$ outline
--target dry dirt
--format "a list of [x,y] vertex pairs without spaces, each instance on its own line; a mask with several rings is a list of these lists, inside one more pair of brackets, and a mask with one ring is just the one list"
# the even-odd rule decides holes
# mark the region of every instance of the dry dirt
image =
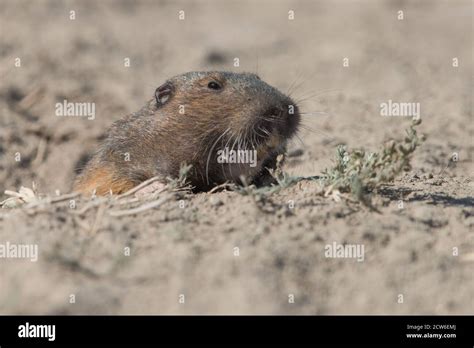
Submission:
[[[30,214],[24,209],[0,210],[0,243],[38,244],[39,261],[0,258],[0,314],[75,314],[264,313],[313,314],[453,314],[474,312],[474,252],[472,75],[472,1],[462,1],[151,1],[52,1],[0,0],[0,190],[16,190],[35,182],[41,194],[69,193],[76,168],[94,150],[109,125],[115,120],[138,109],[167,77],[193,70],[255,71],[266,81],[285,92],[291,88],[305,114],[299,136],[292,144],[292,150],[302,150],[302,156],[290,158],[284,169],[294,175],[316,175],[331,164],[337,144],[376,150],[386,139],[401,137],[411,120],[407,117],[381,117],[379,104],[388,100],[421,103],[422,131],[428,138],[415,155],[412,170],[373,194],[380,214],[344,199],[340,202],[317,195],[319,183],[305,180],[270,197],[265,213],[250,197],[231,192],[193,194],[184,196],[184,209],[174,199],[160,207],[133,216],[113,217],[98,206],[81,215],[72,214],[67,202],[50,205]],[[96,119],[56,117],[53,105],[63,100],[96,103]],[[325,257],[325,246],[331,243],[364,245],[365,260]],[[288,10],[295,10],[295,20],[288,21]],[[185,21],[177,20],[180,9],[185,11]],[[233,67],[233,58],[240,58],[240,67]],[[349,67],[343,67],[343,57],[349,57]],[[399,9],[404,11],[404,20],[397,19]],[[76,12],[76,20],[69,19],[71,9]],[[21,67],[15,67],[15,58],[21,58]],[[124,256],[125,247],[130,247],[131,256]],[[78,201],[76,211],[88,202]],[[128,56],[132,66],[123,67]],[[450,161],[454,152],[460,160]],[[452,67],[455,56],[460,66]]]

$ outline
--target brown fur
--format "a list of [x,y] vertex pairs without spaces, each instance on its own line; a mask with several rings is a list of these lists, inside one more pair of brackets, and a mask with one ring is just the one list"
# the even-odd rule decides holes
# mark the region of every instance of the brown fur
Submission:
[[[218,184],[228,181],[238,181],[240,173],[255,182],[265,182],[260,176],[269,176],[265,166],[273,166],[277,155],[285,151],[286,140],[296,132],[299,121],[299,114],[296,105],[287,97],[252,74],[240,74],[224,72],[191,72],[171,79],[157,89],[154,99],[150,100],[140,111],[115,122],[110,128],[106,139],[101,145],[99,150],[76,180],[74,190],[89,194],[95,188],[97,194],[120,193],[153,176],[177,177],[182,164],[191,164],[192,168],[187,180],[198,190],[207,190]],[[225,147],[257,150],[258,166],[253,168],[245,164],[217,164],[217,150]],[[289,105],[294,105],[296,114],[289,115],[287,111]],[[216,83],[221,87],[217,90],[209,87],[209,83]],[[131,160],[126,160],[127,154]],[[270,134],[265,135],[264,130]]]
[[76,182],[75,190],[87,194],[105,195],[109,193],[116,194],[120,194],[129,190],[135,186],[134,182],[124,178],[114,179],[114,172],[110,168],[104,167],[99,167],[97,168],[93,168],[84,176]]

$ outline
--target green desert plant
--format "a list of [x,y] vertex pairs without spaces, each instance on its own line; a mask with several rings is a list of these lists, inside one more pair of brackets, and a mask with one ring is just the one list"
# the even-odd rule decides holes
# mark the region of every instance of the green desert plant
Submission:
[[368,152],[362,149],[353,150],[349,150],[343,145],[338,146],[334,166],[325,170],[320,178],[321,182],[326,189],[326,195],[332,191],[337,190],[341,192],[350,192],[360,201],[365,203],[367,198],[365,194],[370,191],[383,184],[391,181],[403,171],[410,171],[410,161],[414,152],[422,143],[425,139],[424,135],[418,135],[415,127],[421,124],[421,119],[413,119],[411,126],[407,129],[405,138],[401,141],[389,140],[379,152]]

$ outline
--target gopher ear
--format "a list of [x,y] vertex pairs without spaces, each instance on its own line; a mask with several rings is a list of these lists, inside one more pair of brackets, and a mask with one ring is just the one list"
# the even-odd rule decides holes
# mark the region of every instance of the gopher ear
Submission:
[[165,104],[171,97],[174,91],[174,86],[169,82],[167,82],[162,85],[156,89],[155,94],[156,101],[158,106],[161,106]]

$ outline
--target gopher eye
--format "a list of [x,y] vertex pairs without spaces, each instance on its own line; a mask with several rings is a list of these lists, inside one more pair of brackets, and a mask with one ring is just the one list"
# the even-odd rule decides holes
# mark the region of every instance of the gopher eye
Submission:
[[209,89],[218,90],[222,88],[221,85],[214,81],[212,81],[208,83],[208,87]]

